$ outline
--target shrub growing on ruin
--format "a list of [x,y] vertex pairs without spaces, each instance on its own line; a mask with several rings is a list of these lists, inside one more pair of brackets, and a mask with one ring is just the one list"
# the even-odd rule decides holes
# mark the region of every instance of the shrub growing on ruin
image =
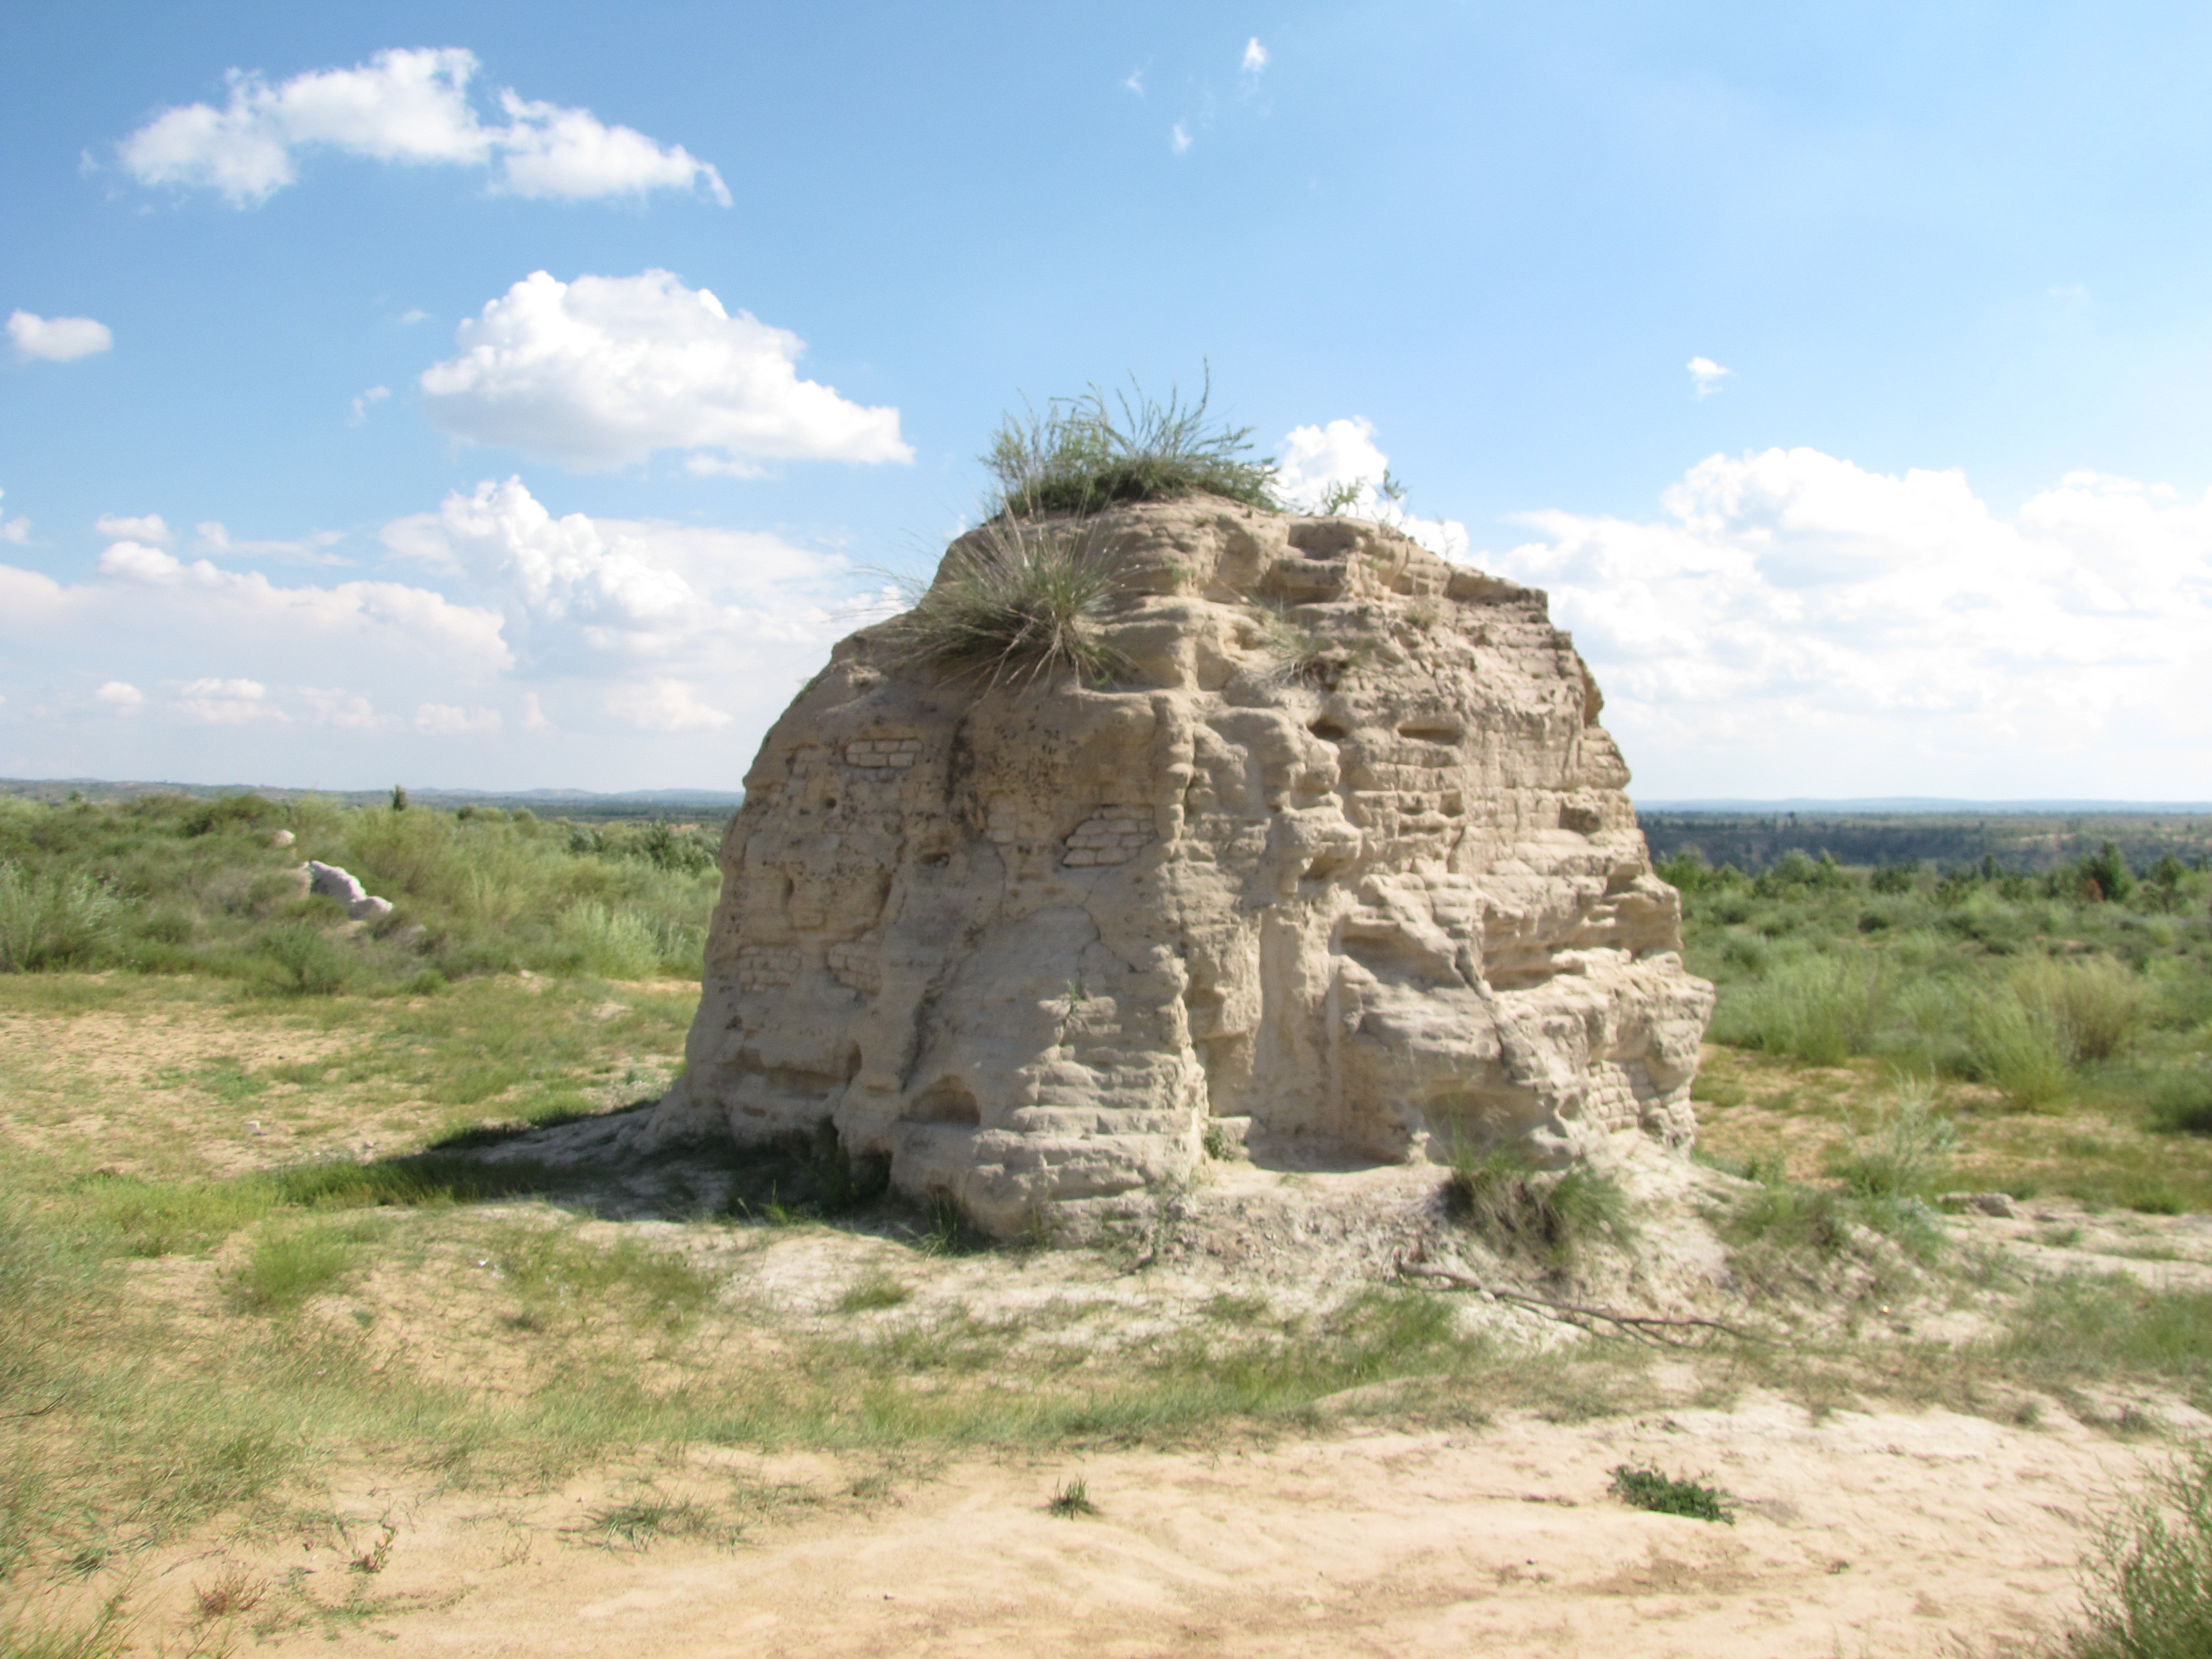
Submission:
[[1252,454],[1251,429],[1209,422],[1210,377],[1195,404],[1184,405],[1172,388],[1164,403],[1147,396],[1136,385],[1111,401],[1095,386],[1080,397],[1051,399],[1042,416],[1033,410],[1004,418],[982,459],[996,482],[1001,510],[1012,516],[1091,513],[1119,502],[1167,500],[1207,493],[1256,507],[1273,507],[1274,461]]
[[1557,1174],[1538,1170],[1521,1148],[1511,1146],[1486,1151],[1456,1149],[1444,1188],[1447,1212],[1477,1233],[1498,1254],[1526,1253],[1554,1267],[1570,1266],[1580,1250],[1603,1235],[1619,1239],[1626,1234],[1626,1200],[1617,1182],[1581,1164]]
[[1092,538],[1081,526],[1041,525],[1003,515],[953,546],[933,584],[915,595],[911,608],[888,624],[902,661],[955,676],[1024,684],[1068,676],[1089,684],[1109,681],[1122,666],[1121,658],[1103,639],[1103,621],[1123,586]]

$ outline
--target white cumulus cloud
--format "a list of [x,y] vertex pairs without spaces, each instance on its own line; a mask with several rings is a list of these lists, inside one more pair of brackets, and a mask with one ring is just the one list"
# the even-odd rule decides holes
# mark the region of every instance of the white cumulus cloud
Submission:
[[113,538],[128,539],[164,546],[173,538],[173,533],[159,514],[137,515],[101,514],[94,522],[94,528],[101,535]]
[[1957,470],[1887,475],[1803,447],[1706,459],[1663,496],[1663,515],[1648,522],[1547,512],[1527,516],[1543,538],[1482,562],[1551,591],[1554,619],[1571,629],[1609,698],[1607,718],[1650,793],[1662,795],[2203,798],[2212,794],[2212,702],[2202,695],[2203,665],[2212,656],[2212,498],[2190,501],[2126,479],[2073,473],[2006,519],[1978,498]]
[[654,678],[641,685],[619,688],[609,698],[610,709],[641,730],[675,732],[714,729],[732,724],[733,716],[705,702],[694,687],[675,678]]
[[319,146],[383,161],[493,167],[495,188],[514,195],[573,199],[641,195],[659,189],[702,190],[726,206],[730,198],[717,170],[678,145],[665,147],[628,127],[606,125],[589,111],[526,100],[509,90],[499,97],[506,124],[485,124],[469,99],[469,83],[480,65],[473,53],[459,48],[384,51],[354,68],[309,70],[271,87],[258,72],[228,71],[228,100],[221,109],[204,102],[167,109],[121,142],[119,155],[125,170],[143,184],[215,189],[235,207],[254,206],[298,179],[298,152]]
[[1388,457],[1375,441],[1376,428],[1363,416],[1294,428],[1281,442],[1276,486],[1278,495],[1293,509],[1310,514],[1327,510],[1390,524],[1443,557],[1464,558],[1469,544],[1466,527],[1457,520],[1419,519],[1405,509],[1402,489],[1389,475]]
[[897,409],[860,406],[796,373],[804,342],[741,311],[732,316],[710,290],[689,289],[673,274],[655,269],[630,278],[584,276],[563,283],[541,270],[520,282],[456,331],[461,355],[426,369],[419,379],[430,418],[457,437],[504,447],[579,471],[607,471],[642,462],[658,450],[687,451],[694,471],[746,471],[768,459],[818,459],[860,462],[910,461],[914,452],[900,439]]
[[351,414],[349,424],[357,426],[365,421],[368,409],[374,404],[389,398],[391,394],[388,386],[379,385],[372,386],[351,400]]
[[314,566],[345,565],[350,561],[326,550],[346,538],[342,532],[318,531],[301,538],[268,539],[234,539],[221,521],[205,520],[195,526],[198,550],[228,556],[273,559],[279,562]]
[[88,317],[44,318],[18,308],[9,316],[6,330],[20,356],[28,360],[65,362],[111,349],[113,333],[106,325]]
[[1247,79],[1256,80],[1268,64],[1269,54],[1256,37],[1249,38],[1241,58],[1240,71]]
[[1173,153],[1179,155],[1187,153],[1191,147],[1193,139],[1186,124],[1179,121],[1171,125],[1170,147]]
[[[435,509],[390,521],[367,556],[381,560],[375,580],[279,579],[203,555],[239,548],[210,520],[189,551],[125,536],[106,544],[94,573],[68,580],[0,562],[0,748],[27,774],[185,777],[353,788],[404,780],[473,787],[736,786],[762,733],[855,621],[853,599],[865,583],[839,556],[761,533],[681,523],[556,514],[514,477],[452,494]],[[131,527],[150,532],[155,514],[140,514]]]
[[[396,557],[459,579],[502,612],[525,672],[562,687],[564,705],[585,705],[639,730],[668,732],[720,728],[743,715],[765,726],[833,640],[848,629],[840,604],[853,584],[842,560],[794,547],[772,536],[668,523],[552,514],[517,477],[449,495],[437,513],[411,515],[386,526],[382,538]],[[535,719],[551,724],[542,702]]]
[[1707,356],[1692,357],[1686,368],[1692,378],[1697,398],[1701,400],[1718,390],[1720,380],[1731,374],[1730,370]]
[[234,725],[262,720],[288,721],[291,717],[268,700],[267,687],[252,679],[207,678],[185,683],[171,707],[186,720],[210,725]]
[[416,730],[428,734],[443,736],[495,734],[504,723],[498,710],[481,707],[468,708],[459,706],[426,703],[417,708],[414,719]]

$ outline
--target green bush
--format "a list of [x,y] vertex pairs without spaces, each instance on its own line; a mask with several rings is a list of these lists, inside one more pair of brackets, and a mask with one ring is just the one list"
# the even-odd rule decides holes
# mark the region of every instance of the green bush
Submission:
[[2152,1085],[2147,1102],[2153,1127],[2167,1133],[2212,1135],[2212,1067],[2199,1064],[2170,1071],[2159,1076]]
[[355,960],[322,929],[305,921],[283,923],[266,931],[260,942],[260,953],[273,968],[276,985],[286,994],[305,995],[331,995],[344,988],[355,973]]
[[649,977],[659,969],[662,953],[652,925],[633,913],[590,900],[579,900],[562,911],[555,926],[554,938],[569,956],[573,969],[610,978],[635,980]]
[[1132,385],[1135,396],[1117,395],[1112,404],[1096,386],[1079,398],[1050,399],[1044,415],[1005,417],[982,460],[997,483],[1000,508],[1011,517],[1096,512],[1117,502],[1172,499],[1205,492],[1264,508],[1276,507],[1272,488],[1276,469],[1272,459],[1251,457],[1250,429],[1208,425],[1206,417],[1211,379],[1194,405],[1184,406],[1173,391],[1164,404]]
[[2087,1623],[2069,1633],[2066,1650],[2075,1659],[2198,1659],[2212,1651],[2212,1448],[2201,1443],[2179,1457],[2151,1482],[2148,1491],[2110,1524],[2091,1559],[2084,1599]]
[[2126,1049],[2144,1018],[2148,988],[2140,975],[2108,957],[2066,963],[2046,958],[2021,966],[2010,976],[2010,989],[2053,1030],[2070,1062],[2111,1059]]
[[281,1228],[261,1234],[230,1285],[232,1297],[243,1309],[259,1312],[288,1311],[334,1285],[351,1267],[357,1253],[356,1241],[328,1225]]
[[61,870],[33,874],[15,862],[0,863],[0,971],[23,972],[90,965],[116,937],[123,909],[122,901],[111,889],[89,875]]
[[1841,1196],[1832,1190],[1814,1188],[1790,1182],[1777,1175],[1765,1181],[1729,1215],[1722,1231],[1730,1243],[1740,1246],[1760,1243],[1785,1253],[1804,1252],[1825,1258],[1838,1254],[1849,1241],[1850,1220]]
[[1870,1052],[1892,999],[1892,986],[1883,962],[1869,952],[1857,951],[1800,957],[1780,964],[1753,982],[1726,988],[1711,1028],[1715,1041],[1791,1056],[1813,1065],[1839,1066],[1854,1054]]
[[1648,1511],[1735,1525],[1735,1511],[1727,1494],[1717,1487],[1686,1477],[1669,1477],[1656,1468],[1640,1468],[1625,1464],[1613,1468],[1608,1490],[1628,1505]]
[[1972,1000],[1967,1014],[1967,1053],[1972,1076],[1998,1087],[2015,1105],[2032,1109],[2050,1104],[2064,1096],[2070,1081],[2067,1044],[2051,1007],[2039,1002],[2026,1002],[2009,988],[1988,991]]

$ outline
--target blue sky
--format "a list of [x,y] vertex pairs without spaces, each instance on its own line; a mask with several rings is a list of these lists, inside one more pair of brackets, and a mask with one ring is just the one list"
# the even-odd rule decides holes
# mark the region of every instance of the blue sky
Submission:
[[977,453],[1006,406],[1127,374],[1192,386],[1210,362],[1218,406],[1316,481],[1397,472],[1437,545],[1546,587],[1598,673],[1642,795],[2212,798],[2212,725],[2197,665],[2212,659],[2212,217],[2204,211],[2212,110],[2200,93],[2212,15],[2186,6],[1936,5],[300,6],[13,8],[0,27],[0,775],[237,779],[300,785],[733,787],[767,723],[850,621],[871,568],[922,565],[978,500]]

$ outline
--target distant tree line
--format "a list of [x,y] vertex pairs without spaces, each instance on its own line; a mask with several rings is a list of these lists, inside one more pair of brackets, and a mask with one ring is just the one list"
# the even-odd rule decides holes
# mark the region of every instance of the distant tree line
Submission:
[[1656,860],[1691,851],[1711,868],[1729,866],[1754,876],[1792,857],[1871,867],[1912,866],[1941,873],[1968,870],[2041,877],[2099,858],[2107,847],[2130,878],[2145,877],[2169,857],[2186,870],[2203,870],[2212,859],[2212,817],[2150,817],[2138,815],[2009,814],[1983,817],[1895,815],[1763,816],[1674,811],[1641,815],[1641,823]]

